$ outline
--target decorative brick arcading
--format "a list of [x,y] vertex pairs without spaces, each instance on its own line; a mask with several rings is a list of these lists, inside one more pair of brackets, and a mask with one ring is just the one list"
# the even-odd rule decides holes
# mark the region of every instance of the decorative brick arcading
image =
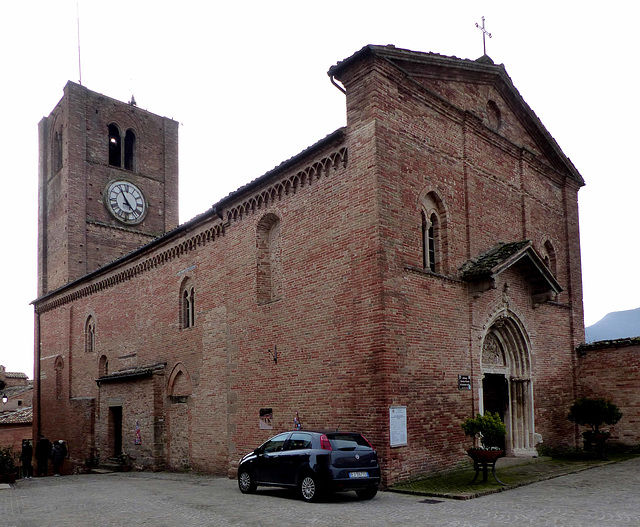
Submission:
[[129,280],[149,270],[164,264],[208,243],[212,243],[218,238],[224,235],[231,222],[238,222],[245,216],[297,192],[300,189],[315,182],[341,167],[346,168],[348,156],[347,147],[342,147],[331,154],[282,180],[277,182],[246,198],[226,212],[226,223],[219,222],[204,230],[186,238],[181,242],[140,261],[110,276],[79,288],[72,292],[54,298],[41,304],[36,303],[35,307],[36,313],[43,313]]
[[268,187],[257,194],[246,199],[237,205],[233,207],[226,213],[226,217],[229,222],[240,220],[243,216],[256,211],[269,204],[280,200],[285,196],[291,194],[295,194],[298,189],[302,188],[306,185],[310,185],[315,181],[330,174],[331,170],[336,171],[341,165],[344,169],[347,164],[347,148],[343,147],[332,154],[295,173],[289,177]]

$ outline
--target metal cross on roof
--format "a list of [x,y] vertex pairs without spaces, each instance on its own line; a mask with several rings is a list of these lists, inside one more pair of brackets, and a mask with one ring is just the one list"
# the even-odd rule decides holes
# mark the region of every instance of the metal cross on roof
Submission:
[[485,18],[486,17],[482,16],[482,26],[481,26],[477,23],[475,24],[477,28],[481,29],[481,30],[483,34],[483,45],[484,55],[486,55],[486,42],[485,37],[487,36],[492,39],[492,35],[485,28]]

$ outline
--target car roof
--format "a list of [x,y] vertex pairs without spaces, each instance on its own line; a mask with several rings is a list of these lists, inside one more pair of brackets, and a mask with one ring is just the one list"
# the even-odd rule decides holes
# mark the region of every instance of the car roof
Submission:
[[363,435],[359,432],[351,431],[350,430],[322,429],[302,429],[298,430],[292,430],[292,432],[303,432],[321,434],[334,434],[338,433],[343,434],[348,434]]

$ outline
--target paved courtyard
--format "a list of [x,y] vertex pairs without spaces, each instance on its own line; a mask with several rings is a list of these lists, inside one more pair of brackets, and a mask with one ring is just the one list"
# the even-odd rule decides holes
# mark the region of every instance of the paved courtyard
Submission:
[[160,473],[135,473],[52,477],[20,481],[10,489],[0,490],[0,523],[1,527],[152,526],[280,526],[287,525],[358,526],[448,526],[465,527],[530,525],[543,526],[640,526],[640,457],[632,460],[596,468],[476,499],[464,501],[437,499],[383,492],[371,501],[359,502],[354,493],[338,495],[322,503],[307,504],[296,499],[291,493],[277,489],[260,489],[256,495],[241,495],[234,480],[197,475]]

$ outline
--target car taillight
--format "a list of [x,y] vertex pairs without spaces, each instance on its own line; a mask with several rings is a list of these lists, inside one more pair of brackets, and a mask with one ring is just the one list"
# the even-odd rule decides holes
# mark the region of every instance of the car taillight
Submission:
[[366,438],[367,437],[361,436],[373,450],[375,450],[372,445]]
[[330,442],[328,438],[324,433],[320,438],[321,449],[328,450],[332,451],[332,448]]

